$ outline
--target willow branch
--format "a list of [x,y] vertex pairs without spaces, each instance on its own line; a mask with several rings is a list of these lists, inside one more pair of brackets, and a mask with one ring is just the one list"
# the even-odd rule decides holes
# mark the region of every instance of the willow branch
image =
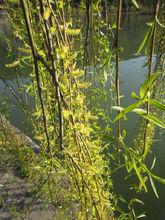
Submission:
[[35,74],[37,85],[38,92],[41,108],[42,112],[42,116],[44,128],[47,141],[47,150],[50,156],[50,142],[47,128],[47,124],[45,112],[44,104],[42,96],[42,91],[40,83],[39,70],[37,56],[35,45],[33,37],[32,30],[29,18],[29,15],[27,7],[26,2],[25,0],[20,0],[21,5],[25,22],[27,32],[31,48],[32,52],[33,59],[34,63]]
[[[158,0],[157,3],[155,14],[155,17],[153,29],[151,38],[151,42],[150,53],[149,57],[148,70],[148,79],[151,76],[152,72],[153,59],[155,47],[156,29],[156,23],[157,25],[156,19],[158,16],[160,5],[160,0]],[[148,136],[148,126],[149,122],[147,119],[146,124],[146,128],[144,134],[144,146],[143,155],[144,153],[147,142]],[[149,114],[150,108],[150,106],[148,102],[147,103],[147,114]],[[150,87],[148,90],[150,91]]]
[[[52,37],[50,33],[49,26],[49,24],[47,20],[44,20],[44,23],[47,37],[49,45],[49,46],[48,50],[52,67],[52,70],[51,74],[53,82],[55,89],[57,102],[58,106],[59,119],[60,131],[59,129],[60,143],[60,148],[62,149],[64,148],[63,137],[63,123],[62,108],[60,92],[58,77],[56,70],[56,65],[54,57],[53,41]],[[44,9],[44,5],[43,0],[39,0],[40,3],[41,15],[43,15]]]
[[[117,106],[120,106],[120,94],[119,79],[120,75],[119,77],[119,49],[118,51],[119,47],[119,32],[120,28],[121,14],[122,4],[122,0],[118,0],[118,6],[117,19],[116,34],[115,39],[115,43],[114,45],[116,49],[116,61],[115,63],[116,67],[116,71],[115,82],[116,92]],[[117,122],[117,130],[118,142],[121,134],[121,127],[120,118]],[[121,111],[118,111],[118,115],[120,112]]]

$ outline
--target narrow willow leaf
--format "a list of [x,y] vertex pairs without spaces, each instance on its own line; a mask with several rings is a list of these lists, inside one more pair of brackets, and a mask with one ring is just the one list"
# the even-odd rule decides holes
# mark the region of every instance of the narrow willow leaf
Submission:
[[18,0],[9,0],[9,4],[10,3],[20,4],[20,1]]
[[119,106],[112,106],[112,109],[120,111],[123,111],[125,109]]
[[136,55],[139,55],[140,53],[144,48],[145,47],[147,47],[149,41],[150,41],[153,30],[154,23],[153,22],[151,27],[150,27],[143,40],[136,53]]
[[47,7],[44,12],[43,16],[44,20],[48,20],[50,16],[51,12],[51,9],[48,7]]
[[143,109],[139,108],[136,108],[132,110],[134,112],[141,115],[143,114],[147,114],[147,111]]
[[149,99],[148,102],[161,110],[165,111],[165,104],[159,102],[153,99]]
[[40,135],[36,135],[35,138],[35,139],[40,141],[44,140],[44,136]]
[[105,67],[105,66],[109,66],[111,60],[112,54],[112,52],[108,53],[108,54],[105,60],[105,61],[101,67],[100,67],[98,71],[99,71]]
[[145,183],[142,176],[141,175],[136,165],[135,161],[133,161],[133,166],[137,175],[139,179],[141,184],[146,192],[148,191]]
[[144,147],[144,151],[143,158],[145,159],[148,153],[149,149],[149,145],[147,141],[146,142]]
[[136,0],[131,0],[133,4],[134,4],[136,8],[139,8],[139,6]]
[[134,99],[139,100],[139,98],[135,92],[132,92],[131,95]]
[[155,157],[152,164],[150,169],[152,170],[154,168],[156,161],[156,157]]
[[27,49],[22,47],[19,47],[18,50],[28,54],[31,54],[31,49]]
[[158,126],[158,127],[165,128],[165,122],[160,120],[154,116],[150,114],[147,114],[145,110],[139,109],[134,109],[133,111],[140,115],[152,123]]
[[137,219],[146,217],[146,215],[144,214],[142,214],[136,217]]
[[154,182],[150,174],[149,176],[151,185],[154,192],[157,198],[159,198],[159,196],[157,192],[157,190],[155,186]]
[[19,60],[15,60],[15,61],[9,64],[4,65],[9,68],[12,68],[17,66],[20,62]]
[[108,77],[107,76],[107,72],[104,70],[103,72],[105,81],[107,81]]
[[80,29],[71,29],[67,28],[66,31],[67,34],[72,36],[79,35],[80,31]]
[[136,198],[134,201],[140,204],[144,205],[144,202]]
[[135,156],[134,152],[130,149],[128,149],[132,152],[130,153],[133,153],[136,159],[147,173],[149,173],[147,174],[152,176],[150,177],[153,177],[156,181],[160,183],[165,184],[165,179],[157,176],[152,173],[147,167],[145,164],[140,161],[138,157]]
[[50,27],[50,31],[51,35],[55,35],[57,31],[56,27],[52,26],[54,27]]
[[27,94],[33,87],[33,84],[29,85],[26,89]]
[[118,120],[122,117],[124,116],[129,112],[138,107],[142,104],[144,103],[142,101],[138,101],[140,102],[134,103],[132,104],[127,107],[121,112],[117,115],[113,122],[117,121]]
[[158,73],[153,73],[149,78],[145,80],[140,89],[140,96],[142,100],[146,94],[146,93],[151,85],[154,81],[158,75]]
[[157,176],[152,173],[149,171],[150,175],[157,181],[162,184],[165,184],[165,179]]

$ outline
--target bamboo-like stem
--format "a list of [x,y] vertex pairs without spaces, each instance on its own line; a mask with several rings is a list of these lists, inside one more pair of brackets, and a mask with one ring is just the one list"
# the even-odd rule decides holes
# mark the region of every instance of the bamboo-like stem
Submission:
[[29,18],[28,11],[27,7],[26,2],[25,0],[20,0],[21,5],[24,17],[26,28],[30,44],[32,52],[34,64],[35,74],[37,85],[38,93],[41,107],[42,113],[43,123],[46,137],[47,141],[47,151],[50,157],[51,152],[50,147],[50,142],[47,128],[47,124],[45,112],[44,103],[42,96],[42,91],[40,83],[39,69],[38,65],[37,54],[33,37],[31,26]]
[[[120,93],[119,78],[120,80],[119,71],[119,50],[118,52],[119,46],[119,34],[120,26],[121,16],[122,4],[122,0],[118,0],[118,4],[117,19],[116,31],[115,42],[114,47],[115,45],[116,51],[116,59],[115,63],[116,69],[115,84],[116,92],[116,96],[117,106],[120,106]],[[118,148],[119,146],[121,131],[121,123],[120,118],[117,122],[117,130],[118,144]],[[118,115],[120,112],[121,111],[118,111]]]

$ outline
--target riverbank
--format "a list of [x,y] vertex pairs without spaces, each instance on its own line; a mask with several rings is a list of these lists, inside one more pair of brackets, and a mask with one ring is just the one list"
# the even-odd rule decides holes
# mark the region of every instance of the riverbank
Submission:
[[2,122],[2,118],[1,116],[0,131],[0,152],[1,150],[0,159],[0,220],[23,219],[39,220],[50,219],[50,220],[54,219],[54,212],[52,207],[44,202],[43,198],[39,195],[38,195],[35,187],[35,183],[30,181],[28,174],[27,165],[30,165],[35,157],[34,152],[26,145],[27,139],[12,126],[11,126],[7,120],[3,118],[3,125]]
[[[45,185],[44,175],[42,173],[41,177],[38,172],[39,167],[42,160],[38,151],[37,152],[35,151],[37,145],[37,150],[38,150],[38,145],[33,142],[32,146],[30,141],[29,143],[29,138],[18,129],[12,125],[5,119],[1,117],[0,124],[0,188],[0,220],[20,220],[24,219],[29,220],[53,220],[72,219],[72,210],[70,204],[63,204],[66,209],[61,208],[61,203],[52,205],[44,190],[46,189],[47,185]],[[59,196],[61,196],[61,192],[59,192]],[[35,149],[33,148],[35,144]]]

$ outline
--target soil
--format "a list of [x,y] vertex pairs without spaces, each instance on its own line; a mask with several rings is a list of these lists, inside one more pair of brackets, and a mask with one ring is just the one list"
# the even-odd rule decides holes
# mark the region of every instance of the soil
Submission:
[[20,173],[19,175],[18,170],[14,170],[13,168],[0,168],[0,220],[20,220],[24,219],[31,220],[49,220],[58,219],[55,216],[53,209],[50,207],[46,207],[41,199],[35,197],[34,193],[32,191],[32,186],[28,182],[26,177],[21,178]]

